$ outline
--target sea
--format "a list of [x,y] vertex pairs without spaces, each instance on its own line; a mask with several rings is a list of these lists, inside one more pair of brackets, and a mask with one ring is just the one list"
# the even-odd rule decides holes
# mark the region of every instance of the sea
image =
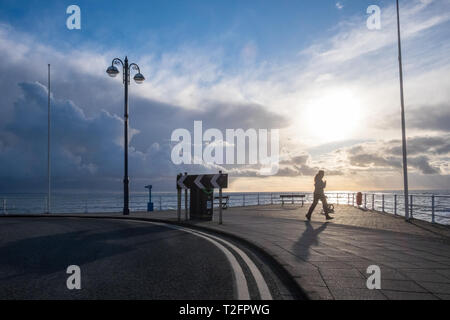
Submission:
[[[68,213],[106,213],[121,212],[123,205],[123,195],[119,192],[100,192],[94,193],[72,192],[56,192],[51,195],[50,212],[63,214]],[[415,190],[410,192],[410,211],[414,218],[439,224],[450,225],[450,190]],[[47,194],[39,193],[1,193],[0,198],[0,214],[36,214],[48,212],[47,201]],[[281,204],[280,195],[287,194],[305,194],[305,204],[311,203],[313,196],[311,192],[224,192],[223,196],[228,196],[228,206],[232,207],[277,204]],[[369,191],[363,192],[363,200],[362,207],[393,214],[404,216],[404,198],[401,191],[386,190],[388,191]],[[168,210],[173,210],[177,208],[177,192],[152,192],[152,201],[155,211]],[[336,205],[356,205],[356,191],[333,191],[326,193],[329,203]],[[149,192],[130,192],[130,211],[146,211],[149,200]],[[184,204],[184,192],[182,192],[182,204]],[[218,207],[218,199],[214,205]],[[290,200],[285,203],[290,205]]]

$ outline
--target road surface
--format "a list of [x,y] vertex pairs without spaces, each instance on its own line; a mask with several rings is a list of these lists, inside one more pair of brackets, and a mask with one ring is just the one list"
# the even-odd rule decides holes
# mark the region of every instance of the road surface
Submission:
[[[275,280],[271,278],[267,281],[267,268],[261,271],[259,262],[254,263],[245,252],[233,244],[217,237],[178,227],[167,225],[125,220],[69,218],[4,218],[0,218],[0,299],[196,299],[268,299],[280,297]],[[66,272],[69,265],[78,265],[81,271],[81,290],[68,290],[66,283],[69,276]]]

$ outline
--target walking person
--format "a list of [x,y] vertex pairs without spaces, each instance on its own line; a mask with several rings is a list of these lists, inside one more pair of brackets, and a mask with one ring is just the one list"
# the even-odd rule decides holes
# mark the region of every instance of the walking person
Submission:
[[315,183],[314,197],[313,202],[310,207],[306,216],[307,220],[311,220],[311,216],[319,200],[322,202],[323,208],[326,218],[326,220],[330,220],[334,218],[329,215],[329,211],[326,197],[324,193],[324,190],[326,186],[326,181],[322,180],[325,174],[323,170],[320,170],[316,175],[314,179]]

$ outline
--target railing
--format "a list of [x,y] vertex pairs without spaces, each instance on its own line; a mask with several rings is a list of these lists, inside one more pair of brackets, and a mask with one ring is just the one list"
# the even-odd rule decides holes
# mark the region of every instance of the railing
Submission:
[[[51,212],[60,213],[84,213],[121,212],[123,205],[122,194],[78,194],[74,195],[66,194],[53,195]],[[450,195],[418,194],[411,194],[409,200],[409,208],[410,216],[418,219],[441,224],[450,224]],[[304,194],[306,198],[296,198],[285,200],[285,204],[300,204],[303,200],[305,204],[311,203],[313,199],[313,193],[280,193],[261,192],[257,193],[224,193],[224,196],[229,196],[229,207],[268,205],[276,205],[281,204],[280,195],[287,194]],[[42,213],[48,211],[46,198],[45,194],[5,194],[0,196],[0,213],[6,214],[11,213]],[[362,208],[404,216],[404,195],[391,193],[362,193]],[[155,210],[175,210],[177,206],[176,193],[154,193],[152,199]],[[356,192],[327,192],[328,202],[337,205],[347,205],[356,206]],[[132,193],[130,197],[130,210],[135,211],[146,211],[148,198],[147,193]],[[184,191],[181,198],[184,204]]]

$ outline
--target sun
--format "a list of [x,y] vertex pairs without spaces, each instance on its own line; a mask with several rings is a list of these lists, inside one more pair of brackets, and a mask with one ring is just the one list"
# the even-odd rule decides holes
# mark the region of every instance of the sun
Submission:
[[357,97],[348,90],[336,90],[324,94],[324,95],[312,100],[307,104],[303,114],[303,121],[306,121],[306,132],[313,138],[322,141],[334,141],[352,138],[352,136],[360,125],[361,115],[361,106]]

